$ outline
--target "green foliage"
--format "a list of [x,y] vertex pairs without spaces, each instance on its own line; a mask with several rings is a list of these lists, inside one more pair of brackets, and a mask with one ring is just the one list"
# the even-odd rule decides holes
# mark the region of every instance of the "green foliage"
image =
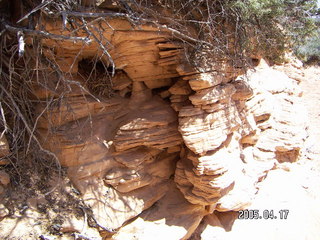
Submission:
[[[190,25],[197,30],[197,39],[200,40],[195,48],[197,51],[209,48],[211,53],[217,55],[232,56],[237,60],[241,60],[251,56],[262,56],[273,60],[278,61],[286,50],[291,48],[295,45],[300,44],[315,31],[315,25],[312,16],[316,15],[318,10],[316,0],[192,0],[156,0],[152,1],[140,0],[136,0],[131,6],[134,10],[145,9],[155,9],[147,18],[156,18],[157,23],[163,23],[188,35]],[[159,8],[165,9],[166,11],[159,10]],[[147,15],[145,10],[143,16]]]
[[[243,0],[245,1],[238,0],[234,1],[227,1],[231,13],[230,17],[236,17],[236,23],[241,25],[244,38],[240,37],[242,41],[242,47],[248,50],[252,50],[248,45],[248,39],[245,39],[246,36],[250,36],[256,44],[255,49],[263,55],[273,60],[279,60],[285,50],[305,41],[306,37],[310,36],[316,29],[314,22],[314,20],[310,17],[316,14],[317,8],[317,0]],[[232,12],[236,12],[236,14],[232,14]]]
[[310,63],[316,63],[320,64],[320,30],[318,30],[316,35],[309,38],[308,39],[305,44],[299,46],[294,50],[296,50],[296,54],[304,61]]

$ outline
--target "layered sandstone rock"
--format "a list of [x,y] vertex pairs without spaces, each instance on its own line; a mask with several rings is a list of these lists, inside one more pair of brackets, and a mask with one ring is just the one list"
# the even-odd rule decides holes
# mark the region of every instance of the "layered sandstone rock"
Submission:
[[198,86],[193,90],[197,92],[189,97],[192,104],[181,109],[179,113],[179,129],[186,145],[191,151],[184,156],[178,163],[175,178],[177,185],[189,201],[196,204],[211,205],[220,211],[237,210],[248,206],[258,190],[254,186],[274,165],[275,160],[281,162],[288,161],[292,162],[298,159],[301,146],[306,137],[305,126],[305,115],[299,100],[300,91],[298,85],[284,74],[272,69],[265,64],[261,64],[255,71],[250,72],[244,77],[240,77],[235,81],[204,81],[203,87]]
[[298,159],[302,145],[306,138],[306,112],[299,97],[301,92],[296,82],[288,77],[284,74],[270,68],[259,69],[255,72],[248,75],[248,81],[254,90],[255,96],[246,102],[246,107],[250,113],[252,113],[260,130],[256,141],[254,145],[258,150],[269,154],[271,159],[277,159],[279,162],[288,161],[292,162]]
[[[55,58],[58,67],[62,72],[60,77],[38,79],[45,88],[35,84],[35,99],[40,99],[36,109],[38,134],[44,147],[55,154],[63,166],[68,168],[68,175],[79,190],[86,205],[91,208],[94,220],[103,230],[112,233],[119,229],[112,239],[133,239],[135,235],[140,239],[150,238],[144,229],[149,228],[161,233],[173,225],[177,228],[174,236],[180,239],[188,238],[196,228],[203,216],[216,210],[222,212],[247,208],[257,193],[256,184],[264,178],[269,170],[273,168],[276,160],[280,162],[297,160],[305,134],[303,130],[304,119],[295,116],[302,116],[299,101],[300,92],[296,83],[285,75],[264,65],[244,76],[236,78],[241,72],[227,60],[214,62],[210,69],[197,69],[190,66],[184,58],[182,41],[170,34],[169,29],[159,29],[150,25],[133,26],[125,19],[111,18],[90,26],[81,36],[90,38],[89,44],[48,39],[42,41],[43,47],[47,46],[46,57]],[[92,79],[91,68],[98,69],[97,65],[85,66],[87,60],[99,62],[108,69],[109,78],[101,74]],[[45,29],[53,34],[70,34],[64,26],[45,20]],[[136,220],[119,230],[122,224],[139,215]],[[105,54],[101,44],[108,47],[109,57]],[[178,210],[173,210],[171,206],[180,206]],[[100,36],[98,42],[92,36]],[[53,83],[45,84],[50,78]],[[61,81],[67,86],[60,86]]]
[[119,232],[112,236],[112,239],[117,240],[127,239],[129,240],[137,239],[146,240],[151,238],[160,240],[163,239],[188,239],[195,230],[201,221],[203,217],[207,212],[203,206],[199,205],[195,205],[188,202],[177,188],[175,187],[173,182],[169,185],[169,189],[165,196],[151,208],[145,211],[136,219],[131,223],[121,228]]
[[[42,99],[53,98],[49,106],[45,103],[37,105],[38,121],[38,134],[42,141],[45,148],[55,153],[63,167],[68,167],[68,175],[81,193],[85,203],[92,209],[93,218],[102,229],[109,231],[121,227],[124,222],[136,216],[159,200],[168,191],[168,180],[173,175],[183,141],[179,132],[177,115],[168,102],[162,99],[163,95],[152,93],[153,89],[165,88],[171,98],[175,97],[175,102],[179,102],[177,96],[188,95],[192,91],[186,82],[171,79],[179,75],[175,70],[176,56],[180,54],[179,46],[168,41],[166,32],[157,32],[150,28],[136,30],[125,21],[120,19],[110,19],[109,25],[100,26],[105,41],[111,41],[116,48],[109,50],[117,70],[116,74],[107,81],[108,94],[98,99],[92,89],[97,89],[93,84],[104,82],[102,73],[95,79],[84,80],[87,70],[91,71],[90,66],[85,66],[85,61],[80,63],[77,50],[82,49],[81,58],[94,58],[93,49],[100,49],[94,40],[90,46],[81,46],[81,44],[65,42],[54,42],[50,40],[44,40],[43,44],[51,46],[57,50],[56,55],[65,61],[69,59],[74,63],[69,69],[61,62],[57,62],[61,70],[65,72],[60,82],[69,78],[74,90],[70,92],[65,92],[64,98],[59,98],[59,91],[53,91],[50,85],[45,85],[47,89],[36,88],[35,97]],[[45,27],[52,32],[65,31],[59,26],[48,23]],[[109,59],[102,59],[103,64],[110,64]],[[89,30],[97,32],[94,28]]]
[[[127,220],[137,215],[144,209],[149,207],[164,195],[167,190],[165,182],[174,172],[175,163],[179,155],[179,150],[182,140],[177,128],[177,118],[170,106],[159,98],[154,97],[128,107],[130,100],[120,98],[112,100],[112,104],[107,103],[111,101],[98,102],[91,108],[89,100],[87,107],[78,108],[77,97],[69,97],[65,112],[62,108],[59,118],[50,117],[55,124],[50,125],[50,130],[41,121],[46,122],[48,118],[46,114],[39,122],[39,131],[46,147],[55,153],[63,166],[67,166],[69,175],[73,182],[82,193],[84,201],[91,207],[99,224],[108,229],[114,229],[119,227]],[[86,112],[91,115],[82,116],[80,112]],[[137,100],[133,91],[133,101]],[[156,195],[151,189],[157,189]],[[97,111],[93,108],[98,105]],[[70,114],[70,118],[66,117]]]

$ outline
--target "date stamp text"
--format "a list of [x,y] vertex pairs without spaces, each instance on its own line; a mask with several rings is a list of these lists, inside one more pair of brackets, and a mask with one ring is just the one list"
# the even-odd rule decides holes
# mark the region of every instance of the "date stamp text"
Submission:
[[272,210],[268,210],[266,209],[262,211],[255,209],[251,210],[240,210],[238,215],[238,219],[245,219],[243,220],[250,219],[283,219],[283,220],[287,219],[289,214],[289,210],[287,209],[282,209],[278,211]]

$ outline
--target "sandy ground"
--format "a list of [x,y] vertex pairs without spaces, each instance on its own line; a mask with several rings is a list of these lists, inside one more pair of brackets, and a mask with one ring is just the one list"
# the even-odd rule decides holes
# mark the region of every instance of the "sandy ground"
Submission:
[[304,70],[305,77],[305,81],[301,81],[300,85],[303,91],[303,102],[305,106],[308,111],[309,123],[310,121],[309,127],[310,139],[308,143],[311,151],[316,154],[320,154],[320,67],[309,67]]

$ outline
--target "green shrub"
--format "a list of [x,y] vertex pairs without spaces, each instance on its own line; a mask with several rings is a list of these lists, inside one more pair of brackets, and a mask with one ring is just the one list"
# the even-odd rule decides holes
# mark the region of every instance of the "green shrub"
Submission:
[[[197,38],[199,41],[194,49],[210,52],[214,55],[225,55],[232,57],[236,60],[243,60],[247,57],[255,55],[263,56],[272,60],[279,61],[285,50],[290,49],[294,46],[303,43],[306,37],[310,36],[316,28],[312,16],[314,16],[318,10],[316,0],[192,0],[149,0],[131,1],[130,7],[137,12],[142,12],[142,17],[155,19],[159,23],[163,23],[188,35],[188,31],[191,24],[198,31]],[[152,9],[155,11],[141,11],[141,9]]]
[[[307,63],[313,63],[320,64],[320,30],[317,30],[314,35],[306,39],[306,41],[302,44],[296,46],[295,51],[297,56],[303,61]],[[319,27],[320,23],[320,19],[317,19],[316,23]]]
[[255,51],[259,52],[266,57],[272,60],[280,60],[285,50],[289,49],[296,45],[303,43],[307,37],[311,35],[315,31],[316,27],[313,18],[310,18],[317,12],[317,1],[313,0],[306,1],[302,0],[237,0],[235,1],[227,1],[230,12],[234,12],[238,13],[229,15],[234,18],[240,15],[240,19],[236,19],[235,23],[242,25],[242,35],[239,39],[242,44],[242,47],[246,50],[251,50],[250,46],[247,45],[252,43],[252,41],[248,41],[247,36],[253,39],[256,44]]

